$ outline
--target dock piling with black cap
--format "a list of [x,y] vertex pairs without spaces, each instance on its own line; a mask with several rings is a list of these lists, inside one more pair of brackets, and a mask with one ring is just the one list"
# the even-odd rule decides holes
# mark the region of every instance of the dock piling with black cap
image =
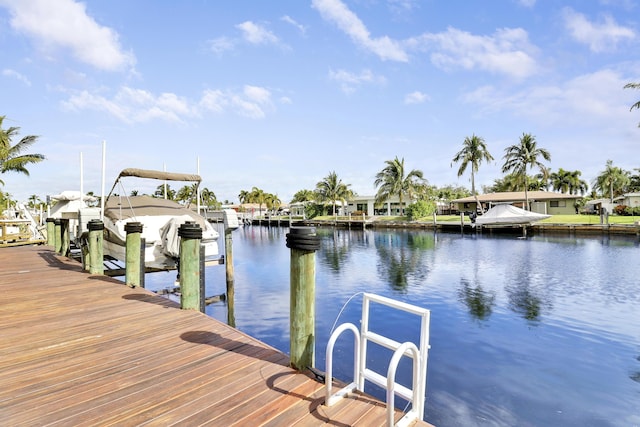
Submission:
[[320,240],[314,227],[291,227],[290,232],[286,234],[286,246],[291,249],[290,279],[290,364],[293,368],[301,371],[314,366],[315,326],[315,252],[320,246]]
[[104,274],[104,263],[103,259],[104,255],[103,243],[104,223],[100,220],[95,219],[88,221],[87,226],[89,233],[89,252],[90,266],[89,270],[91,274],[97,274],[101,275]]
[[204,272],[201,265],[204,261],[201,250],[202,228],[195,222],[187,221],[179,227],[178,234],[180,238],[180,280],[181,302],[181,308],[187,310],[196,310],[204,312]]

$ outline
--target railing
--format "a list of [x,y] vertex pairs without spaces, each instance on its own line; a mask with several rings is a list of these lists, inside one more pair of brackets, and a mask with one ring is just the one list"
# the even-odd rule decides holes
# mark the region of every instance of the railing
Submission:
[[[429,333],[430,311],[426,309],[373,294],[365,293],[363,299],[361,330],[351,323],[345,323],[339,326],[332,334],[329,340],[326,351],[326,392],[325,405],[331,406],[355,390],[364,392],[365,379],[387,390],[386,391],[387,411],[387,426],[394,426],[395,405],[395,394],[411,402],[411,410],[404,415],[395,425],[400,426],[405,426],[416,420],[423,419],[426,388],[427,361],[429,345]],[[377,303],[420,316],[421,322],[419,347],[411,342],[400,343],[369,330],[369,318],[371,302]],[[348,330],[354,334],[354,366],[353,381],[345,387],[332,394],[333,349],[337,340],[341,334]],[[394,351],[388,368],[386,377],[366,367],[368,340]],[[412,389],[396,383],[395,377],[398,364],[404,355],[413,359],[413,374]]]
[[0,242],[7,243],[16,241],[29,240],[33,237],[29,227],[31,223],[27,220],[15,219],[17,220],[0,220]]

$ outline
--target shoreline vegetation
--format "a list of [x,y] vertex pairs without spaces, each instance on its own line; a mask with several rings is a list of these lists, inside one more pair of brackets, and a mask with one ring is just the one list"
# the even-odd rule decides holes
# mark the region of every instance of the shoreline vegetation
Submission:
[[[640,237],[640,216],[628,216],[612,215],[601,218],[597,215],[574,214],[576,215],[555,215],[551,217],[526,226],[526,228],[535,234],[587,234],[634,235]],[[493,227],[473,228],[468,216],[464,216],[464,224],[461,224],[461,218],[457,215],[437,215],[434,222],[434,216],[411,220],[404,216],[385,216],[365,217],[366,228],[379,229],[389,228],[404,229],[440,229],[444,231],[460,231],[461,228],[467,232],[472,230],[488,232],[499,231],[515,233],[521,233],[522,226]],[[362,227],[363,221],[362,216],[341,216],[325,215],[306,220],[301,217],[279,216],[270,216],[266,218],[254,218],[250,221],[254,224],[281,225],[299,225],[325,227]]]

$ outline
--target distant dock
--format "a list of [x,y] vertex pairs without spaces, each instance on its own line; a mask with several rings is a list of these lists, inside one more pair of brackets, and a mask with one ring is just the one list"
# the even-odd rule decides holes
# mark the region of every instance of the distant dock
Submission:
[[[357,395],[328,408],[324,404],[325,386],[311,376],[288,368],[289,359],[285,354],[225,324],[196,311],[182,310],[173,302],[140,288],[131,288],[112,278],[86,274],[76,261],[60,256],[46,246],[23,246],[0,249],[0,320],[3,325],[0,342],[0,424],[13,426],[50,425],[106,425],[133,426],[137,425],[286,426],[298,425],[381,426],[385,425],[386,405],[366,395]],[[428,426],[423,421],[415,426]]]
[[345,229],[419,229],[470,234],[471,233],[509,233],[522,234],[524,227],[529,235],[564,235],[568,236],[585,235],[623,235],[640,237],[640,221],[633,224],[574,224],[540,223],[502,227],[485,226],[481,227],[475,227],[469,222],[462,223],[451,221],[397,221],[375,220],[370,217],[365,220],[360,219],[314,220],[290,219],[283,217],[281,218],[253,218],[246,221],[246,225],[279,226],[286,227],[297,226],[333,227]]

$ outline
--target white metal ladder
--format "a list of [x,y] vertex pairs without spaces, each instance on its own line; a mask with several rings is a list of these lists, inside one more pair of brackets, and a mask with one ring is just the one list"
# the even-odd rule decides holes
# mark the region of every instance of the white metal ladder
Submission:
[[[430,311],[426,309],[409,304],[373,294],[365,293],[363,299],[361,330],[351,323],[343,323],[331,334],[326,351],[326,392],[325,405],[330,406],[354,390],[364,392],[365,379],[370,381],[386,390],[387,416],[387,426],[393,426],[395,409],[394,405],[396,394],[410,402],[412,408],[398,422],[395,426],[405,426],[416,420],[423,419],[426,387],[427,360],[429,345],[429,333]],[[369,315],[371,302],[378,303],[413,314],[420,316],[421,322],[419,348],[412,342],[400,343],[369,330]],[[353,382],[332,395],[333,349],[339,336],[346,330],[352,331],[354,336],[354,365]],[[386,378],[380,374],[366,367],[368,340],[394,351],[388,368]],[[407,356],[413,358],[413,380],[411,389],[395,382],[395,378],[397,367],[402,356]]]

